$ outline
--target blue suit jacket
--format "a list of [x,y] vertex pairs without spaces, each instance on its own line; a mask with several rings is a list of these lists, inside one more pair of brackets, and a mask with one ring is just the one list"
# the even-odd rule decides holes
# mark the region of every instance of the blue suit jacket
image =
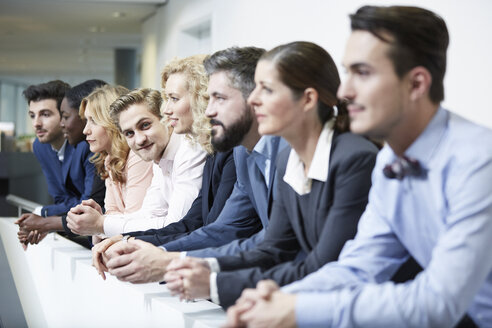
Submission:
[[[246,250],[255,246],[257,242],[262,240],[264,234],[263,230],[268,224],[268,216],[272,198],[272,193],[276,168],[276,160],[277,154],[288,146],[287,142],[279,137],[271,136],[262,137],[264,144],[263,152],[270,160],[269,184],[266,185],[264,176],[254,156],[250,155],[244,147],[239,146],[234,149],[234,158],[237,175],[237,180],[232,193],[219,216],[215,222],[196,230],[184,237],[163,245],[168,251],[193,251],[188,255],[202,257],[211,256],[232,255],[241,250]],[[253,237],[247,238],[256,233]]]
[[212,156],[208,156],[204,166],[203,175],[202,188],[187,214],[179,221],[159,229],[151,229],[144,231],[131,232],[127,234],[151,243],[155,245],[160,245],[182,237],[203,226],[212,223],[217,219],[231,193],[236,181],[236,172],[233,155],[233,150],[226,152],[219,152]]
[[60,215],[64,214],[70,210],[70,208],[80,203],[84,199],[88,199],[90,195],[94,178],[95,168],[93,164],[88,161],[92,154],[89,149],[87,142],[83,141],[74,146],[67,143],[65,147],[64,160],[60,162],[56,153],[49,144],[40,143],[37,138],[33,145],[33,151],[41,165],[44,174],[47,180],[49,194],[53,197],[55,204],[44,206],[41,212],[42,216]]

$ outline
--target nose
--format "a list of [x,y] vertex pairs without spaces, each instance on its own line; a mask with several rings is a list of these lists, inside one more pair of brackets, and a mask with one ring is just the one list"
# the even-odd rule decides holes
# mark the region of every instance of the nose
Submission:
[[89,136],[90,132],[89,122],[86,122],[85,126],[83,130],[83,134],[87,136],[88,134]]
[[38,128],[42,127],[41,120],[39,115],[36,115],[33,119],[32,123],[34,128]]
[[338,89],[337,93],[337,97],[342,100],[345,99],[349,100],[353,100],[355,97],[355,93],[350,78],[347,78],[346,80],[341,83]]
[[212,102],[212,100],[210,100],[205,111],[205,115],[210,118],[212,118],[216,116],[217,114],[216,110],[213,105]]
[[258,87],[255,87],[249,96],[247,100],[247,103],[251,106],[258,106],[260,103],[258,95]]
[[63,130],[65,127],[65,119],[62,118],[60,122],[60,125]]
[[167,101],[163,107],[162,113],[169,116],[172,115],[173,111],[172,110],[172,106],[170,105],[170,101]]
[[135,141],[138,146],[140,146],[145,145],[147,138],[145,134],[137,131],[135,133]]

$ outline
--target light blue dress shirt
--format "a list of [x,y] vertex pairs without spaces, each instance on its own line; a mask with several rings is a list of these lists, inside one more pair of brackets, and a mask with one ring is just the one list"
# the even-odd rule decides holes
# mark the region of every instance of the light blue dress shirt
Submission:
[[[418,159],[426,172],[426,177],[405,177],[402,181],[384,178],[382,168],[396,158],[391,148],[385,146],[379,154],[372,178],[373,184],[369,197],[369,203],[361,219],[355,239],[346,243],[338,262],[329,263],[316,272],[297,282],[283,288],[284,292],[297,293],[296,318],[299,327],[453,327],[466,312],[480,327],[492,327],[492,131],[469,122],[459,116],[440,108],[426,129],[408,149],[405,155]],[[403,284],[398,284],[388,281],[402,263],[408,258],[410,253],[424,269],[414,280]]]

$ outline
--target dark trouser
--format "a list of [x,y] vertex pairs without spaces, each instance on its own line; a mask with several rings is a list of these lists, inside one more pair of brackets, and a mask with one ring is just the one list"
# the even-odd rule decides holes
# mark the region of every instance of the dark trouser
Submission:
[[465,315],[461,320],[455,327],[456,328],[476,328],[478,327],[471,318],[467,315]]

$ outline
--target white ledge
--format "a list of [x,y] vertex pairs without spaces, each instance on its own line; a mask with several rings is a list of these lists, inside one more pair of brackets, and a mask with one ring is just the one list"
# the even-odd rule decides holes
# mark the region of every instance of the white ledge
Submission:
[[180,302],[178,298],[171,296],[166,286],[155,283],[137,285],[121,282],[112,276],[108,276],[105,282],[91,265],[91,252],[79,245],[58,235],[50,234],[39,245],[32,245],[24,252],[17,238],[17,226],[13,224],[14,218],[0,218],[0,237],[3,243],[22,307],[29,327],[139,327],[217,327],[225,322],[225,313],[220,307],[206,300],[201,300],[191,303]]

